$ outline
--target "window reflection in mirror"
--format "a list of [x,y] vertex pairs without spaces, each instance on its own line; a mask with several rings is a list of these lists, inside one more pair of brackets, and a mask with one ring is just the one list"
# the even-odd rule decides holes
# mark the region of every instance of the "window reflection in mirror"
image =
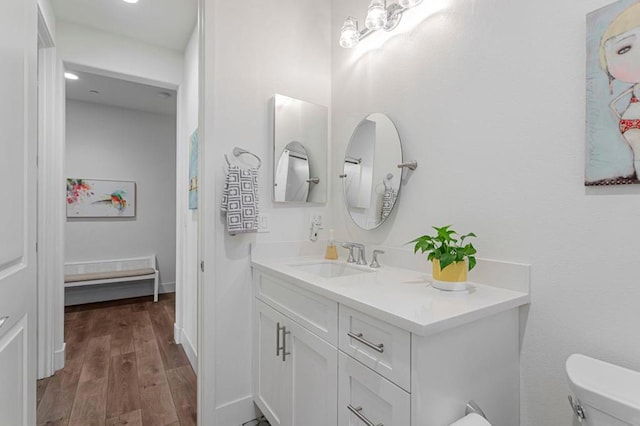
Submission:
[[326,203],[327,196],[328,111],[327,107],[277,94],[274,97],[274,172],[273,193],[275,202],[314,203]]
[[356,128],[353,133],[345,154],[343,172],[343,187],[345,204],[350,215],[354,222],[360,227],[367,230],[377,228],[388,218],[396,204],[400,188],[402,173],[397,167],[402,161],[402,152],[400,138],[394,124],[386,115],[379,113],[374,113],[363,119]]

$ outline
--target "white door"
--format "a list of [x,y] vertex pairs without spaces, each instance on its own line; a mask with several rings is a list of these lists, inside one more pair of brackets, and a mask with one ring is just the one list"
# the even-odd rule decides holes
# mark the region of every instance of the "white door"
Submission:
[[292,407],[290,426],[337,426],[338,353],[337,349],[294,322],[289,323],[291,334],[287,336],[286,348],[289,353],[287,360],[291,367]]
[[288,366],[283,357],[281,349],[284,345],[282,339],[287,319],[279,313],[259,300],[255,300],[256,342],[254,356],[255,365],[254,370],[255,401],[272,426],[280,426],[287,425],[287,421],[291,408],[291,387],[288,378]]
[[37,0],[2,0],[0,11],[0,94],[0,186],[0,311],[0,425],[35,425],[36,341],[36,212],[36,174],[37,100],[36,74],[37,66]]

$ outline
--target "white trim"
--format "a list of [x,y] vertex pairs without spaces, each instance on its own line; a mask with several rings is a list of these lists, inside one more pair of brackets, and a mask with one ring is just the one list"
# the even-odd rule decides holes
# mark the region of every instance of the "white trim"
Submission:
[[[207,120],[208,115],[214,117],[213,81],[204,77],[214,75],[214,48],[212,44],[210,53],[206,54],[209,44],[205,42],[209,35],[213,39],[214,25],[206,27],[207,18],[213,22],[213,3],[209,2],[210,10],[206,9],[207,0],[198,0],[199,57],[198,61],[199,111],[198,123],[199,135],[199,207],[198,211],[200,260],[205,262],[205,271],[209,271],[208,277],[199,269],[198,276],[198,313],[197,318],[198,348],[198,364],[197,389],[198,401],[208,401],[197,405],[197,413],[198,423],[202,425],[221,426],[231,423],[217,423],[215,405],[216,397],[216,370],[215,331],[216,327],[214,309],[204,309],[215,302],[215,272],[216,222],[214,212],[215,197],[206,196],[210,182],[212,194],[215,187],[215,178],[211,179],[212,173],[206,171],[205,164],[211,167],[211,172],[217,163],[204,158],[208,155],[212,160],[217,152],[212,143],[210,150],[207,146],[209,131],[213,133],[214,125],[211,120]],[[209,278],[209,282],[205,286],[205,278]],[[211,209],[210,219],[206,217]],[[206,236],[212,237],[209,241]]]
[[175,293],[176,289],[176,283],[174,282],[169,282],[165,283],[161,283],[159,286],[159,294]]
[[194,371],[197,376],[198,370],[198,362],[197,351],[195,347],[191,341],[188,335],[185,333],[183,328],[178,327],[178,325],[174,323],[174,340],[177,344],[181,344]]
[[64,85],[61,62],[57,58],[57,54],[51,30],[48,26],[41,5],[38,3],[38,39],[39,43],[38,104],[38,207],[37,217],[38,271],[37,285],[38,289],[37,342],[37,378],[49,377],[58,369],[64,367],[64,357],[60,358],[56,349],[63,348],[63,294],[64,228],[64,185],[62,180],[64,165]]
[[51,29],[49,27],[46,22],[45,13],[42,9],[41,5],[38,1],[38,40],[41,48],[48,48],[55,47],[55,44]]
[[255,418],[257,413],[253,400],[253,397],[250,395],[231,402],[223,404],[215,409],[215,424],[220,426],[225,425],[237,424],[239,419],[248,419]]
[[63,368],[64,367],[66,352],[66,344],[67,343],[63,342],[61,348],[55,351],[54,354],[54,370],[58,370]]
[[154,79],[145,77],[141,77],[129,74],[98,68],[77,63],[68,60],[64,63],[71,68],[77,71],[88,73],[110,78],[141,84],[157,87],[163,89],[174,90],[178,90],[179,86],[174,83]]
[[[175,267],[176,281],[175,314],[175,322],[174,326],[181,330],[184,323],[184,311],[183,307],[184,301],[185,265],[185,225],[186,227],[184,210],[186,207],[186,199],[188,195],[185,191],[187,179],[183,177],[183,172],[185,157],[183,154],[182,144],[180,142],[183,135],[181,135],[183,118],[184,107],[181,103],[183,96],[184,89],[182,85],[177,89],[176,135],[176,142],[175,146],[176,150],[176,200],[175,204],[176,212],[176,239],[175,253],[176,269]],[[180,337],[175,332],[174,327],[174,337],[177,344]]]

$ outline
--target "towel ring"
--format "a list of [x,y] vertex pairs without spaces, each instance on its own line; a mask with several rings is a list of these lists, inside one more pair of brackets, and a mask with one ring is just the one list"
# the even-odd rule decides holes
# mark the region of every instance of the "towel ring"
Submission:
[[[262,162],[259,156],[251,152],[241,148],[235,147],[232,152],[235,157],[238,157],[243,154],[247,154],[252,156],[258,161],[258,165],[257,168],[260,169]],[[225,159],[228,165],[230,166],[231,164],[229,160],[227,155],[225,153]]]

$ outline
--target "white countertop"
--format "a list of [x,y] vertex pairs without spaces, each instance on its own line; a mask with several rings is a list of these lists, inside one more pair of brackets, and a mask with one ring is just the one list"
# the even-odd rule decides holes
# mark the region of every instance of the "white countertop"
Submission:
[[[431,287],[431,276],[424,273],[393,267],[383,266],[373,272],[333,278],[326,278],[296,269],[295,265],[324,262],[323,258],[317,256],[271,259],[252,259],[252,267],[257,270],[284,280],[399,327],[417,335],[426,336],[482,318],[527,304],[530,300],[528,293],[468,282],[468,290],[463,292],[446,292]],[[368,266],[362,266],[362,270],[372,270]],[[345,262],[333,261],[340,264]]]

